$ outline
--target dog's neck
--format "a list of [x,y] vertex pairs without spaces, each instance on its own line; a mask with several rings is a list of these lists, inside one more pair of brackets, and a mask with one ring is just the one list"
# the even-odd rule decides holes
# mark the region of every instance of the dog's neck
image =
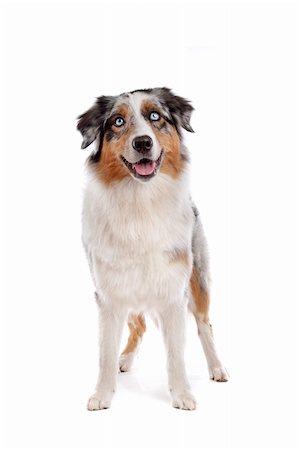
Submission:
[[102,182],[97,174],[91,171],[89,175],[88,188],[92,189],[94,194],[97,193],[97,197],[99,202],[105,201],[105,204],[110,204],[111,208],[124,208],[129,206],[133,208],[139,208],[146,209],[152,205],[164,204],[175,207],[179,201],[179,204],[189,196],[189,171],[187,166],[184,171],[175,179],[161,172],[157,174],[155,178],[145,182],[139,181],[130,176],[119,182],[112,183],[108,185]]

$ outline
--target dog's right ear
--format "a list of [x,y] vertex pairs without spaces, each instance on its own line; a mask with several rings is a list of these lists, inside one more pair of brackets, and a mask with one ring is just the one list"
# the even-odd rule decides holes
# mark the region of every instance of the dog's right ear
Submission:
[[114,102],[114,97],[108,96],[102,96],[98,97],[94,105],[87,111],[78,117],[78,121],[77,128],[81,133],[83,137],[81,148],[84,149],[88,147],[97,137],[101,138],[101,136],[104,132],[104,128],[106,121],[113,106]]

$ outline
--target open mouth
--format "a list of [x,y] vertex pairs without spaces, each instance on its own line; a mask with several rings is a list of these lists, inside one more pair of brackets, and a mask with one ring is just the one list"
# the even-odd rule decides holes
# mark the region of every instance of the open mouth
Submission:
[[128,161],[122,156],[121,157],[122,161],[134,176],[145,181],[150,179],[156,175],[160,166],[162,158],[163,151],[161,151],[161,153],[158,159],[154,161],[150,159],[144,158],[134,163],[131,163]]

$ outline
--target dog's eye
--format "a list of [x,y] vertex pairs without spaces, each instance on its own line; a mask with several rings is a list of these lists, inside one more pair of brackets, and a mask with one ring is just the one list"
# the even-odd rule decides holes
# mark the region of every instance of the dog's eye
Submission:
[[160,118],[160,114],[158,112],[154,111],[150,113],[150,117],[149,117],[151,121],[158,121]]
[[118,127],[120,127],[124,125],[124,119],[121,117],[117,117],[114,121],[114,125]]

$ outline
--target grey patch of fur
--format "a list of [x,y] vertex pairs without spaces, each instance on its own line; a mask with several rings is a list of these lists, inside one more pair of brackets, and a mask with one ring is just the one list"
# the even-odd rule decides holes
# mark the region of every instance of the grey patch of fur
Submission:
[[98,306],[100,307],[101,305],[101,301],[99,296],[97,292],[95,290],[94,294],[95,300]]
[[186,146],[182,143],[181,144],[181,157],[183,161],[190,162],[190,158],[189,151]]
[[109,96],[102,96],[98,97],[94,105],[88,110],[82,114],[78,118],[78,123],[77,128],[81,133],[83,137],[83,141],[81,147],[83,150],[87,147],[98,138],[99,138],[104,129],[105,122],[109,116],[117,97]]
[[188,100],[182,97],[176,95],[168,88],[164,87],[162,88],[155,88],[151,90],[151,93],[157,97],[163,106],[167,108],[175,124],[179,125],[181,127],[190,132],[194,132],[190,124],[191,114],[194,109]]
[[200,284],[203,290],[207,293],[209,293],[210,279],[209,260],[209,256],[207,242],[204,232],[199,213],[197,208],[193,202],[191,204],[193,210],[194,216],[194,223],[192,239],[192,247],[194,266],[200,281]]

